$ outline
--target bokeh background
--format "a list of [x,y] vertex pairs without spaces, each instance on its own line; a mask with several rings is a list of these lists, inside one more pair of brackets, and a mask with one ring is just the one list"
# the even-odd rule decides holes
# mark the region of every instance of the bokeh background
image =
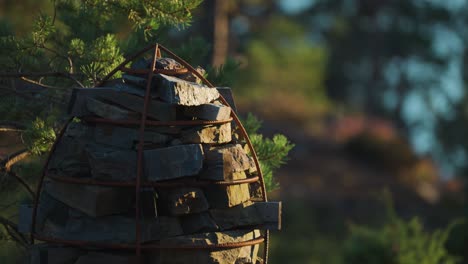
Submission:
[[[288,163],[273,173],[280,183],[280,188],[270,193],[271,199],[284,201],[283,230],[273,234],[270,264],[399,263],[452,263],[439,260],[422,260],[430,250],[444,248],[453,255],[459,256],[458,263],[468,263],[462,256],[468,252],[468,230],[462,222],[466,214],[465,183],[468,166],[468,97],[466,86],[468,78],[468,55],[465,48],[468,41],[468,2],[464,0],[206,0],[194,11],[192,25],[181,28],[161,28],[155,39],[178,51],[193,64],[222,66],[231,74],[226,76],[234,91],[239,110],[244,115],[251,112],[263,121],[260,132],[269,137],[278,133],[283,134],[296,145],[290,153]],[[0,0],[0,20],[11,25],[18,35],[29,33],[34,17],[40,12],[53,12],[52,0]],[[5,155],[22,143],[3,133],[0,137],[0,154]],[[123,40],[132,29],[123,22],[119,35]],[[3,197],[15,197],[14,189],[2,190]],[[398,258],[399,254],[412,255],[406,259]],[[8,210],[13,217],[16,212],[10,206]]]

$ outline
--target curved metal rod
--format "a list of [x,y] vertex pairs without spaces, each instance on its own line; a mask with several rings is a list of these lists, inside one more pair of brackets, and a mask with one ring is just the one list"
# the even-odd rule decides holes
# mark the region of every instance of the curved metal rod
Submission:
[[[153,126],[182,126],[205,125],[215,125],[229,123],[234,119],[230,118],[229,119],[212,121],[206,120],[187,120],[165,121],[157,121],[147,120],[145,121],[146,125]],[[94,123],[102,123],[118,125],[139,125],[141,121],[135,120],[116,120],[100,118],[91,117],[82,118],[84,121]]]
[[50,162],[52,156],[61,138],[62,138],[67,127],[72,120],[73,118],[68,119],[63,127],[60,131],[48,155],[45,163],[43,168],[41,172],[41,176],[38,183],[34,199],[31,228],[30,241],[31,244],[34,244],[35,230],[37,217],[37,213],[39,200],[41,193],[44,180],[46,176],[48,166]]
[[[213,185],[224,186],[237,185],[258,182],[260,177],[256,176],[254,177],[239,180],[225,181],[210,181],[206,180],[200,181],[190,181],[168,182],[157,182],[151,181],[141,182],[141,186],[148,187],[168,188],[172,188],[184,186],[190,186],[197,187]],[[136,186],[136,181],[103,181],[92,179],[69,177],[59,176],[47,174],[47,177],[56,181],[61,182],[73,184],[90,185],[102,186],[117,187],[132,187]]]
[[[167,245],[155,243],[151,244],[142,244],[141,247],[142,250],[164,249],[182,249],[186,250],[193,249],[203,250],[222,249],[228,249],[237,248],[256,245],[264,242],[264,237],[239,242],[223,243],[219,244],[201,245]],[[60,244],[72,246],[83,247],[92,247],[108,249],[128,249],[132,250],[136,248],[135,244],[113,244],[98,242],[94,242],[78,240],[68,240],[49,237],[43,236],[36,236],[37,239],[41,241]]]

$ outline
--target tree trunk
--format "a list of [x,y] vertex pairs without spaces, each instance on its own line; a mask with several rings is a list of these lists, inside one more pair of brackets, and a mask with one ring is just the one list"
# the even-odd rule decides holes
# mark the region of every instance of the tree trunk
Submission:
[[229,1],[223,0],[209,0],[214,2],[214,25],[213,36],[213,51],[212,62],[213,66],[219,66],[225,63],[228,54],[229,42]]

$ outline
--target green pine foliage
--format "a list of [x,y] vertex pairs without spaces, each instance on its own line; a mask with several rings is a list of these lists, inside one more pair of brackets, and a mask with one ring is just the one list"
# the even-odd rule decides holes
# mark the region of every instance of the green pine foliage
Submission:
[[353,264],[453,264],[458,263],[457,258],[449,254],[445,246],[451,230],[454,224],[450,225],[444,229],[439,229],[432,231],[426,231],[420,220],[416,217],[409,220],[404,220],[397,216],[387,193],[387,221],[381,228],[373,228],[365,226],[351,226],[351,235],[345,242],[343,255],[344,263]]
[[249,113],[243,123],[249,135],[258,156],[263,174],[266,187],[268,191],[272,191],[280,187],[276,178],[274,177],[273,172],[279,168],[287,162],[289,152],[294,146],[283,134],[276,134],[271,138],[267,138],[257,132],[261,128],[262,122],[256,118],[253,114]]

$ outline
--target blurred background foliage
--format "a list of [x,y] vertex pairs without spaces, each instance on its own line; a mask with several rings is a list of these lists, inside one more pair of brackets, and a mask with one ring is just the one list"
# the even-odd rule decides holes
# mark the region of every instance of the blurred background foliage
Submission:
[[[205,68],[209,79],[219,86],[232,86],[241,112],[259,146],[260,153],[281,153],[281,158],[263,168],[268,174],[274,170],[276,177],[271,176],[271,197],[285,202],[283,231],[273,234],[271,263],[468,263],[468,225],[461,220],[466,218],[466,174],[468,170],[468,120],[466,82],[468,78],[466,44],[468,40],[468,2],[464,0],[272,0],[138,1],[83,1],[61,0],[2,0],[0,4],[0,72],[22,72],[59,71],[77,75],[78,80],[30,77],[35,81],[53,88],[43,89],[23,80],[4,78],[0,81],[0,112],[4,121],[25,121],[25,138],[41,138],[41,144],[28,144],[31,150],[42,151],[53,138],[53,133],[43,132],[58,129],[68,90],[59,88],[79,85],[92,86],[128,54],[154,41],[164,44],[194,65]],[[20,133],[1,134],[0,154],[5,156],[22,144]],[[393,194],[393,205],[381,201],[385,189]],[[4,195],[17,200],[20,195],[10,188]],[[6,246],[0,246],[0,257],[13,250]],[[253,111],[263,122],[260,128],[254,117],[246,115]],[[4,211],[13,219],[15,205]],[[279,168],[290,149],[288,165]],[[13,83],[16,89],[5,92]],[[287,138],[296,145],[293,150]]]

